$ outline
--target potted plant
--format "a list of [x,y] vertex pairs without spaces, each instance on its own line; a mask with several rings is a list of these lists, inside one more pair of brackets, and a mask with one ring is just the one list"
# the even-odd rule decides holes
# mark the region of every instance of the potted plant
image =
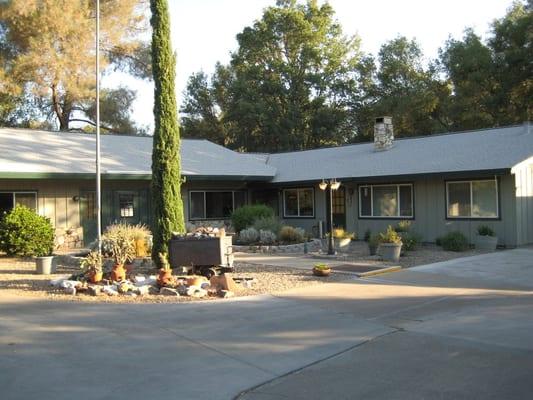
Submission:
[[496,248],[498,243],[498,239],[495,235],[495,233],[493,229],[486,225],[480,225],[477,230],[477,234],[475,244],[476,249],[494,251]]
[[377,254],[377,249],[379,245],[379,236],[377,235],[371,235],[368,240],[368,242],[369,254],[372,256]]
[[328,265],[323,263],[315,264],[315,265],[313,269],[313,275],[318,276],[323,276],[321,277],[328,276],[331,274],[331,269]]
[[116,224],[109,227],[106,232],[105,237],[111,255],[114,260],[113,268],[111,274],[111,279],[118,282],[126,279],[126,271],[124,268],[125,264],[132,261],[135,255],[135,249],[133,241],[126,225],[124,224]]
[[338,228],[333,230],[333,234],[335,246],[338,250],[339,249],[347,248],[350,244],[352,240],[355,240],[355,234],[350,232],[346,232],[343,228]]
[[400,257],[401,252],[402,244],[401,238],[395,230],[389,225],[386,232],[379,234],[379,248],[381,257],[385,260],[388,261],[398,262]]
[[158,255],[161,262],[161,266],[162,266],[159,270],[159,274],[157,280],[158,285],[161,287],[166,286],[173,282],[172,271],[170,264],[167,257],[166,253],[159,253]]
[[99,252],[95,251],[91,251],[81,262],[81,267],[91,283],[97,283],[101,281],[103,277],[103,257]]

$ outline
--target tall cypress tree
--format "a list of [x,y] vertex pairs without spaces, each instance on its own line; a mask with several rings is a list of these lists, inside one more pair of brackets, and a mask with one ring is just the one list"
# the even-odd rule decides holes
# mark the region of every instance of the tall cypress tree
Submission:
[[170,32],[170,24],[167,0],[151,0],[152,51],[152,61],[155,90],[154,112],[155,122],[152,156],[152,179],[153,235],[152,259],[160,267],[159,253],[168,253],[168,245],[172,232],[184,232],[184,226],[183,207],[180,190],[181,183],[180,166],[180,142],[176,99],[175,94],[175,55],[171,49]]

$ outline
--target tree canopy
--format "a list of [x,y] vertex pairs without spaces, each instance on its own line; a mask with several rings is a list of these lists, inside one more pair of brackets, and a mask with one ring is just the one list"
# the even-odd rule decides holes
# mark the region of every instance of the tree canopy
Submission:
[[[95,1],[37,0],[10,0],[0,5],[0,114],[3,124],[11,125],[30,124],[29,118],[20,118],[20,107],[31,105],[35,113],[52,123],[57,122],[60,130],[69,130],[73,121],[94,125],[95,77]],[[141,35],[147,28],[144,2],[137,0],[101,0],[101,45],[102,67],[108,71],[120,70],[145,79],[151,74],[148,44],[140,39]],[[133,91],[124,88],[106,89],[102,94],[102,100],[106,110],[102,116],[102,125],[111,131],[131,133],[137,129],[129,117],[129,108],[135,96]]]
[[530,118],[533,86],[532,55],[533,26],[532,1],[514,3],[505,16],[494,21],[486,41],[467,28],[462,39],[449,39],[440,50],[438,58],[431,60],[425,58],[416,40],[399,36],[383,44],[376,58],[360,51],[360,38],[345,36],[329,3],[320,5],[315,1],[278,0],[275,6],[265,9],[262,17],[237,35],[238,46],[228,65],[217,64],[212,77],[200,71],[189,78],[182,108],[183,136],[202,137],[236,149],[251,151],[273,151],[303,149],[371,139],[374,117],[392,115],[396,136],[408,136],[520,123]]

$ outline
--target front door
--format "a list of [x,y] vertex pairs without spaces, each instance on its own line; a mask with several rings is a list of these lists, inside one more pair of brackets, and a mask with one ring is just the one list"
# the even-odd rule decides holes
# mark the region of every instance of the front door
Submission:
[[80,220],[81,226],[83,230],[83,235],[84,245],[87,246],[97,238],[97,218],[96,199],[96,195],[95,191],[80,191]]
[[338,190],[334,191],[332,196],[333,198],[333,205],[332,209],[333,213],[333,222],[334,228],[339,228],[346,229],[346,204],[345,189],[342,185]]

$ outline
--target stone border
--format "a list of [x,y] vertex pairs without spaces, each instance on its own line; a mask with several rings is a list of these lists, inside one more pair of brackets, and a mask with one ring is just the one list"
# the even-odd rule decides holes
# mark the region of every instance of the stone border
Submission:
[[266,253],[270,254],[281,253],[305,253],[305,247],[307,247],[307,253],[319,251],[322,247],[322,243],[320,239],[313,239],[309,242],[286,245],[232,245],[233,252],[252,253]]

